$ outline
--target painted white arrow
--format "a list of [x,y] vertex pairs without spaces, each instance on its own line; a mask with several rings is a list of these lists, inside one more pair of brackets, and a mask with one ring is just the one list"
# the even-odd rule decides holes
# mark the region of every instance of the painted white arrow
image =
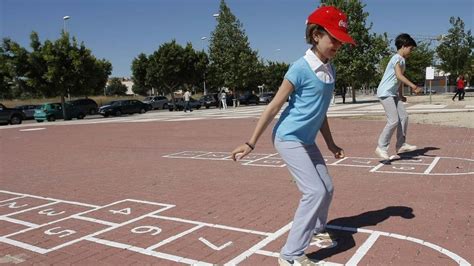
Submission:
[[219,247],[209,242],[209,241],[202,237],[200,237],[199,240],[214,250],[219,251],[232,244],[232,241],[230,241],[220,246]]

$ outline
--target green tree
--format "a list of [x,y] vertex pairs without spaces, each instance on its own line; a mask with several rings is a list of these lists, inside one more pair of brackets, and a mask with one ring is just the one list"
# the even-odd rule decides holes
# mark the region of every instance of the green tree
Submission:
[[115,78],[112,78],[106,88],[106,94],[109,95],[125,95],[127,91],[127,86],[125,86],[122,82],[121,78],[113,77]]
[[158,92],[173,95],[174,90],[181,88],[190,88],[203,79],[205,68],[207,64],[207,56],[202,52],[196,52],[189,43],[184,48],[174,40],[170,42],[162,44],[157,51],[148,57],[148,66],[146,70],[146,84],[158,90]]
[[434,50],[430,49],[429,43],[422,43],[417,43],[417,48],[413,50],[409,57],[406,61],[406,67],[405,74],[413,83],[418,84],[423,84],[425,80],[425,73],[426,67],[433,65],[434,54]]
[[141,95],[145,95],[152,89],[147,83],[146,77],[147,75],[148,62],[148,58],[144,53],[140,53],[132,62],[131,71],[132,69],[132,80],[134,84],[133,85],[132,90],[137,94]]
[[42,45],[36,32],[31,32],[30,39],[31,53],[24,48],[9,39],[3,39],[0,54],[2,58],[0,65],[0,76],[3,84],[8,84],[2,92],[3,97],[8,94],[11,97],[48,97],[63,96],[69,93],[73,96],[85,96],[93,94],[102,93],[112,69],[112,65],[106,60],[97,60],[82,42],[80,46],[74,37],[71,42],[68,34],[62,33],[61,37],[53,42],[47,39]]
[[453,80],[460,74],[465,74],[462,72],[469,71],[472,67],[472,62],[470,60],[474,46],[473,38],[471,34],[471,30],[465,31],[465,25],[461,18],[450,17],[450,21],[451,27],[448,32],[441,40],[441,42],[436,49],[437,54],[441,62],[440,67],[444,72],[452,74],[450,79]]
[[280,86],[284,78],[285,73],[288,71],[289,65],[285,63],[275,62],[270,61],[269,60],[268,65],[265,66],[264,73],[263,77],[264,77],[263,83],[264,83],[267,90],[276,92]]
[[388,39],[386,35],[380,35],[368,33],[372,27],[372,23],[366,24],[368,13],[364,11],[365,4],[363,4],[358,0],[353,0],[349,1],[343,0],[322,0],[322,4],[335,6],[345,12],[348,17],[348,24],[349,34],[353,37],[357,44],[356,46],[343,45],[333,61],[337,70],[336,86],[339,88],[349,86],[353,88],[352,93],[352,100],[356,103],[356,89],[366,88],[378,82],[378,64],[382,58],[389,53]]
[[8,59],[9,59],[2,45],[1,47],[0,45],[0,99],[12,98],[11,97],[11,91],[10,84],[12,79],[10,74],[8,70]]
[[239,20],[234,16],[224,0],[221,0],[218,20],[218,24],[215,29],[211,34],[209,51],[210,71],[210,79],[213,86],[218,87],[226,87],[239,90],[256,89],[254,86],[258,85],[258,81],[261,77],[262,64],[259,61],[257,52],[251,50],[248,39]]
[[26,75],[28,71],[28,60],[29,52],[17,43],[8,38],[4,38],[1,46],[2,50],[1,51],[2,63],[0,63],[2,74],[1,74],[5,88],[1,91],[2,97],[9,98],[18,98],[30,93],[31,89],[26,82]]
[[49,97],[56,96],[54,92],[50,89],[53,87],[48,81],[45,76],[48,67],[45,59],[43,55],[43,47],[45,46],[40,43],[39,37],[37,33],[33,31],[30,35],[30,46],[32,50],[29,56],[28,63],[29,70],[27,75],[28,77],[28,84],[35,90],[36,97],[43,96]]

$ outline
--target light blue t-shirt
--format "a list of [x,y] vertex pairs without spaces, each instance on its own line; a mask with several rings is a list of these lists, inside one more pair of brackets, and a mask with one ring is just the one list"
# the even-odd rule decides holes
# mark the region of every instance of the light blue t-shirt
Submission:
[[273,134],[280,139],[286,141],[295,141],[307,144],[314,144],[316,136],[326,116],[327,111],[331,101],[335,83],[324,83],[317,77],[315,72],[310,67],[306,60],[302,57],[291,65],[285,76],[286,79],[293,84],[294,89],[290,97],[289,104],[282,113],[278,121],[273,130]]
[[403,72],[405,69],[405,60],[402,56],[397,53],[391,58],[385,70],[384,74],[380,83],[377,90],[377,95],[379,98],[386,97],[397,96],[399,87],[401,82],[397,79],[395,72],[395,67],[398,62]]

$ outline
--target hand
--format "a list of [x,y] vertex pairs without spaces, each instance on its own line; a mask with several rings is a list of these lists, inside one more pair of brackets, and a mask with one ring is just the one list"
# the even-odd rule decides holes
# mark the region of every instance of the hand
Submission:
[[344,150],[336,145],[334,144],[330,145],[329,144],[328,148],[334,155],[336,159],[340,159],[345,157]]
[[241,159],[250,153],[253,150],[246,144],[244,144],[239,146],[232,151],[232,156],[230,157],[234,160],[232,161],[237,161]]
[[422,94],[420,93],[424,90],[420,87],[416,86],[415,87],[413,90],[413,92],[417,95]]
[[406,102],[407,100],[408,99],[404,96],[402,95],[399,97],[402,102]]

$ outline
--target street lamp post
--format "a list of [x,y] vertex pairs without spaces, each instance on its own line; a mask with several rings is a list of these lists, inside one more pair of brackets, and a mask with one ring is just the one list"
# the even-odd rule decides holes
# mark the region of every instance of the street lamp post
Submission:
[[[206,79],[205,74],[206,69],[204,69],[203,78],[203,94],[206,95],[207,95],[206,83]],[[201,36],[202,44],[202,48],[205,53],[205,41],[207,38],[208,37],[204,36],[202,38]]]
[[[70,16],[64,16],[63,19],[63,34],[66,34],[67,32],[66,24],[66,20],[69,20],[70,18]],[[67,94],[68,100],[71,100],[69,88],[67,88]],[[64,106],[63,107],[64,116],[65,118],[65,113]]]
[[70,16],[65,16],[63,17],[63,21],[64,25],[63,23],[63,30],[65,34],[67,31],[66,24],[66,20],[70,19]]

